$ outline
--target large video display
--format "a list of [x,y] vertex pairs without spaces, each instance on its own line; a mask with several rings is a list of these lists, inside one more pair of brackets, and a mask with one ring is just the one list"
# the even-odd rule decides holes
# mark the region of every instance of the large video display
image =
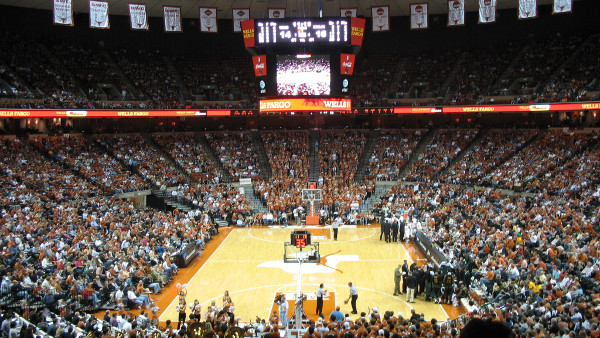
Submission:
[[304,54],[302,55],[278,55],[276,61],[276,77],[277,95],[284,96],[322,96],[331,94],[331,64],[329,55],[310,55]]

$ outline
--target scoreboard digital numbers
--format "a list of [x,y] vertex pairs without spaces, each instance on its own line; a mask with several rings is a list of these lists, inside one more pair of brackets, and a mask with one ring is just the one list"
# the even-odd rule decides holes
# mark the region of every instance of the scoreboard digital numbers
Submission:
[[291,238],[290,243],[296,247],[301,248],[305,247],[311,244],[311,235],[310,231],[295,231],[291,232]]
[[320,46],[329,45],[349,45],[351,41],[350,34],[351,24],[349,18],[343,18],[297,18],[275,19],[255,19],[255,32],[256,46],[293,45],[316,45]]

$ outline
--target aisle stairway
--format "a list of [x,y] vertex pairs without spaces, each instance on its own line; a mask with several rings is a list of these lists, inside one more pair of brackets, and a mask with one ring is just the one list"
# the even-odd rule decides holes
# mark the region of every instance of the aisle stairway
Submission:
[[316,145],[320,139],[320,134],[318,130],[312,130],[310,133],[310,141],[309,149],[310,147],[309,160],[310,165],[309,170],[309,181],[314,182],[318,181],[320,170],[318,148]]
[[221,183],[232,183],[232,178],[228,170],[224,166],[210,145],[204,133],[196,132],[194,135],[198,141],[202,146],[205,152],[214,164],[222,178]]
[[252,184],[240,184],[239,187],[244,189],[243,190],[243,194],[248,202],[250,202],[252,210],[256,213],[264,213],[268,211],[268,209],[256,195],[255,197],[254,190],[254,185]]
[[272,168],[268,159],[264,145],[264,142],[261,135],[257,130],[251,131],[253,148],[259,162],[260,167],[260,171],[265,181],[272,177]]
[[436,175],[434,180],[438,180],[438,178],[442,176],[456,163],[460,162],[463,157],[471,152],[473,148],[480,144],[486,137],[489,133],[489,129],[481,129],[478,133],[465,148],[461,150],[459,154],[449,161],[448,165]]
[[433,138],[436,130],[434,129],[428,131],[427,134],[422,137],[417,146],[412,153],[410,159],[402,169],[398,175],[400,181],[410,170],[415,161],[425,148],[429,144]]
[[178,172],[185,176],[188,182],[193,182],[194,180],[188,172],[179,164],[172,158],[170,154],[165,151],[161,146],[157,144],[150,134],[146,133],[141,133],[142,136],[146,142],[161,154],[163,158],[167,160],[173,167],[177,169]]
[[359,164],[355,174],[354,181],[357,182],[363,182],[366,171],[369,165],[369,162],[373,153],[373,151],[379,140],[380,133],[379,129],[374,129],[376,130],[371,130],[370,134],[359,160]]

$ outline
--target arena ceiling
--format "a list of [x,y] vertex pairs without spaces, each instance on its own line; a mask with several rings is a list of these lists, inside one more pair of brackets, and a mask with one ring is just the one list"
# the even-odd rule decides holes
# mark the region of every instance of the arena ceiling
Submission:
[[[358,8],[358,16],[371,17],[370,7],[376,6],[389,5],[391,16],[407,16],[409,12],[409,3],[428,2],[430,14],[447,14],[447,0],[311,0],[108,0],[110,14],[123,15],[128,15],[127,3],[147,3],[148,15],[154,17],[162,17],[162,5],[181,6],[183,17],[192,18],[198,18],[198,6],[218,8],[218,19],[232,19],[232,8],[251,8],[251,18],[266,18],[268,8],[285,8],[287,17],[303,17],[318,16],[318,5],[321,1],[324,16],[339,16],[339,8]],[[4,5],[51,10],[53,5],[53,0],[0,0],[0,5]],[[73,0],[73,10],[77,13],[89,13],[89,0]],[[518,0],[498,0],[498,9],[514,8],[518,7]],[[466,11],[478,11],[478,0],[466,0]],[[551,4],[554,0],[537,0],[539,5]]]

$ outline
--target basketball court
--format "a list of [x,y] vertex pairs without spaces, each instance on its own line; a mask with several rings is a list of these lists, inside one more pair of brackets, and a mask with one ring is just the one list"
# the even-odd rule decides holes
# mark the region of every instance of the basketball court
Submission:
[[[397,265],[406,259],[411,263],[411,258],[404,246],[398,243],[387,243],[379,240],[379,227],[368,227],[342,226],[339,231],[338,240],[333,242],[329,227],[302,227],[297,230],[311,230],[312,242],[319,242],[320,263],[302,263],[301,268],[301,278],[302,290],[307,299],[304,303],[304,310],[309,318],[316,319],[316,291],[320,283],[324,283],[326,290],[330,292],[324,301],[323,313],[327,317],[337,304],[343,313],[351,313],[351,305],[343,302],[349,295],[348,282],[353,282],[358,290],[357,310],[367,312],[375,306],[382,312],[387,311],[401,312],[407,317],[413,308],[419,313],[424,313],[426,319],[446,320],[449,316],[441,305],[423,301],[421,296],[413,304],[405,303],[405,295],[393,296],[393,273]],[[299,263],[284,263],[284,243],[289,241],[293,227],[276,228],[237,228],[233,229],[187,283],[187,298],[188,304],[197,299],[203,304],[203,315],[213,299],[221,307],[224,292],[228,290],[235,307],[235,314],[243,321],[255,321],[257,317],[268,319],[273,310],[277,310],[274,300],[277,294],[286,293],[288,300],[292,300],[298,284]],[[168,319],[177,322],[176,296],[165,308],[159,319],[162,323]],[[294,306],[290,302],[289,318],[294,313]]]

